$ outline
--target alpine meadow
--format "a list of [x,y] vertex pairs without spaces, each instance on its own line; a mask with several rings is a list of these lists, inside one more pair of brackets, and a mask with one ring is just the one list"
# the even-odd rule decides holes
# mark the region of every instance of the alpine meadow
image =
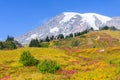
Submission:
[[0,17],[0,57],[0,80],[120,80],[120,19],[120,15],[119,11],[113,8],[113,6],[118,9],[117,5],[120,4],[120,1],[116,1],[112,0],[106,2],[105,0],[97,1],[92,1],[94,0],[88,1],[89,0],[81,1],[83,0],[77,1],[78,0],[73,1],[69,1],[69,5],[66,0],[57,1],[53,0],[37,1],[32,0],[30,1],[22,0],[17,2],[13,0],[9,1],[7,0],[5,1],[1,0],[0,3],[0,12],[1,10]]

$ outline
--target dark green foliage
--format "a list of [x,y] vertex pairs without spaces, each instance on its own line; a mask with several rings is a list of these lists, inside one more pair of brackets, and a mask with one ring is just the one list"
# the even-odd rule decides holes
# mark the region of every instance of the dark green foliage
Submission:
[[93,31],[95,29],[91,28],[90,29],[82,31],[83,32],[78,32],[74,33],[74,36],[73,34],[73,33],[72,33],[65,37],[66,38],[70,38],[82,35],[88,33],[89,31]]
[[13,42],[15,42],[14,37],[12,37],[8,36],[5,42],[3,42],[3,45],[5,49],[16,49],[17,47],[15,43]]
[[59,47],[61,45],[59,41],[54,41],[54,45],[57,47]]
[[110,30],[114,30],[113,31],[117,30],[117,27],[116,29],[113,25],[111,28],[110,26]]
[[89,32],[89,30],[83,30],[85,31],[81,32],[81,35],[85,34]]
[[25,51],[21,54],[20,58],[19,62],[20,60],[20,64],[21,63],[25,66],[33,66],[38,64],[40,62],[38,60],[34,58],[34,55],[33,57],[29,51]]
[[109,60],[109,64],[113,64],[113,61],[111,60]]
[[8,36],[6,40],[4,42],[0,42],[0,49],[16,49],[18,45],[18,44],[22,46],[21,47],[23,46],[16,41],[15,42],[14,37],[12,37]]
[[103,26],[105,27],[100,28],[100,30],[108,30],[110,28],[107,26]]
[[3,45],[5,49],[16,49],[17,48],[14,42],[10,41],[7,41],[3,42]]
[[7,41],[14,41],[14,37],[12,37],[8,36],[6,40]]
[[42,38],[41,40],[40,38],[39,42],[43,42]]
[[49,42],[50,40],[48,36],[45,38],[45,42]]
[[94,45],[93,48],[96,48]]
[[94,29],[92,27],[88,30],[90,31],[94,31]]
[[72,33],[68,36],[73,37],[73,33]]
[[40,47],[40,43],[39,43],[38,39],[35,39],[31,40],[31,41],[29,45],[29,47]]
[[74,33],[75,38],[77,35],[77,33]]
[[4,48],[3,43],[4,42],[0,42],[0,50]]
[[80,45],[80,41],[76,40],[72,41],[71,45],[72,47],[76,47]]
[[59,34],[57,39],[64,39],[64,35],[63,34]]
[[80,35],[80,38],[86,38],[86,36],[84,35]]
[[0,42],[0,48],[1,50],[6,49],[17,49],[17,47],[21,47],[23,46],[19,43],[17,42],[19,41],[15,41],[14,38],[15,37],[12,37],[8,36],[6,40],[2,42]]
[[71,38],[68,36],[64,37],[67,38]]
[[41,47],[48,48],[49,46],[49,42],[44,42],[40,43]]
[[[70,34],[64,38],[73,38],[73,33]],[[75,34],[75,33],[74,32],[74,34]]]
[[54,73],[58,70],[60,69],[60,65],[56,62],[51,60],[46,60],[42,61],[39,65],[38,63],[38,68],[40,72],[45,73]]
[[50,40],[54,40],[54,36],[52,36],[51,35]]
[[105,26],[99,29],[102,30],[113,30],[114,31],[118,29],[113,26],[111,27]]
[[81,32],[77,32],[76,35],[76,36],[80,36],[81,34]]

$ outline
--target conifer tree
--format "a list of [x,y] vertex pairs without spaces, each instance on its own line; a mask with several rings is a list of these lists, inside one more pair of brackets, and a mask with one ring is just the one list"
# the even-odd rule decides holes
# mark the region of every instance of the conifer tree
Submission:
[[40,43],[39,43],[38,39],[32,39],[29,45],[29,47],[40,47]]
[[0,50],[4,48],[3,44],[4,43],[0,42]]
[[51,41],[50,40],[48,36],[45,38],[46,43],[47,42]]

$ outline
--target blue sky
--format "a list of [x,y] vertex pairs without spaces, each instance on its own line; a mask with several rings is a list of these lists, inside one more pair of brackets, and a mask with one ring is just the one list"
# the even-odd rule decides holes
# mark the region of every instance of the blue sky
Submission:
[[116,16],[120,16],[120,0],[0,0],[0,40],[6,39],[7,35],[14,36],[14,37],[20,35],[24,34],[24,33],[37,27],[52,17],[57,15],[63,12],[77,12],[81,13],[92,12],[97,13],[108,16],[112,17]]

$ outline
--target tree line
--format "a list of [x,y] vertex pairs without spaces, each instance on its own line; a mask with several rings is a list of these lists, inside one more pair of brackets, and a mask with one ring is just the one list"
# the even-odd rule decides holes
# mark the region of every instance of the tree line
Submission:
[[[32,39],[29,44],[29,47],[42,47],[41,44],[43,42],[49,42],[53,40],[59,40],[68,38],[72,38],[78,36],[88,33],[90,31],[94,31],[94,29],[92,28],[85,30],[81,32],[72,33],[66,36],[65,36],[62,34],[56,35],[58,36],[53,36],[53,35],[49,37],[50,36],[46,36],[46,38],[44,39],[39,39],[41,40],[36,39]],[[5,49],[17,49],[18,47],[22,47],[22,45],[15,40],[14,41],[14,37],[11,37],[9,35],[5,41],[0,41],[0,50]],[[101,27],[100,30],[114,30],[112,31],[118,30],[113,26],[114,27],[103,26],[105,27]]]
[[11,37],[9,35],[5,41],[0,41],[0,50],[7,49],[17,49],[17,47],[21,47],[23,46],[19,43],[17,42],[19,41],[14,40],[14,37]]
[[41,40],[36,39],[32,39],[30,42],[29,47],[41,47],[41,43],[44,42],[49,42],[53,40],[60,40],[64,39],[71,38],[85,34],[89,32],[89,31],[93,31],[93,28],[89,28],[91,29],[85,30],[83,32],[79,32],[68,34],[70,35],[65,36],[62,34],[56,35],[58,36],[53,36],[53,35],[49,37],[47,35],[45,39],[39,39]]
[[[30,42],[29,47],[41,47],[41,44],[39,43],[44,42],[49,42],[53,40],[59,40],[69,38],[71,38],[85,34],[91,31],[95,31],[94,30],[92,27],[88,29],[81,32],[72,33],[66,36],[65,36],[62,34],[56,35],[58,36],[53,36],[53,35],[49,37],[50,36],[46,36],[46,38],[44,39],[39,39],[41,40],[36,39],[32,39]],[[114,30],[112,31],[119,30],[113,26],[111,27],[105,26],[98,29],[101,30]]]

